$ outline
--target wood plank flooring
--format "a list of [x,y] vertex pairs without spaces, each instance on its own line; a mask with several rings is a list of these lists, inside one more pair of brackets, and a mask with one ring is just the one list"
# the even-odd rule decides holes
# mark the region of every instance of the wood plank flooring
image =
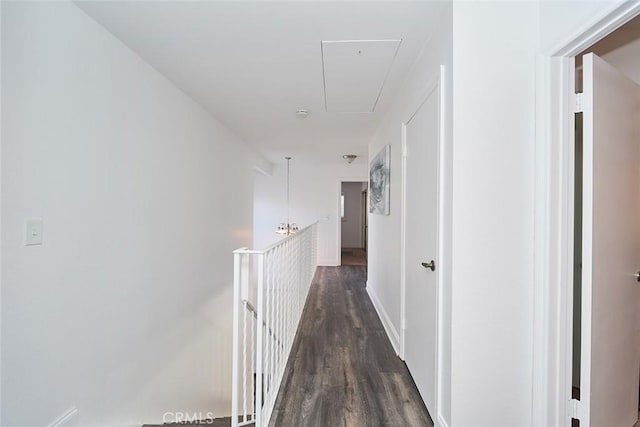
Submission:
[[434,426],[404,363],[398,358],[393,349],[365,289],[366,271],[364,267],[356,266],[337,267],[319,267],[315,280],[310,292],[284,376],[270,424],[274,427],[312,426],[316,427],[365,426]]
[[350,265],[367,266],[367,254],[365,250],[361,248],[343,248],[341,251],[341,265]]
[[[160,425],[154,425],[146,424],[141,427],[231,427],[231,417],[225,417],[223,418],[209,419],[198,421],[189,422],[171,423],[167,423]],[[254,425],[252,422],[245,427],[253,427]]]

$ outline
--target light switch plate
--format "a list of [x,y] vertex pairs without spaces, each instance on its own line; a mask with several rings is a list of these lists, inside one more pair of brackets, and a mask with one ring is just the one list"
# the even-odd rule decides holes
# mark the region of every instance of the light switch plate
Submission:
[[25,219],[25,246],[42,245],[43,241],[43,223],[42,219],[36,218],[30,219]]

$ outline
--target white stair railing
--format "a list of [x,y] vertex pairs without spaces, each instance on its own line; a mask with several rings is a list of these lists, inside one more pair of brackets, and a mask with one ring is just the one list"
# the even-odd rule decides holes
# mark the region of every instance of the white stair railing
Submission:
[[253,424],[257,427],[266,426],[269,422],[305,302],[317,265],[317,225],[313,224],[263,250],[250,250],[244,247],[234,252],[232,395],[232,406],[231,425],[237,427]]

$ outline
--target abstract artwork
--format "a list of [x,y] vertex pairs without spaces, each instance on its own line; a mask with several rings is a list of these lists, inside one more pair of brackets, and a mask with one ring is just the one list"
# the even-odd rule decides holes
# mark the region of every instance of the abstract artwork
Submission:
[[390,205],[390,153],[391,149],[390,145],[386,145],[372,160],[370,166],[370,196],[369,194],[370,203],[369,212],[382,215],[389,215]]

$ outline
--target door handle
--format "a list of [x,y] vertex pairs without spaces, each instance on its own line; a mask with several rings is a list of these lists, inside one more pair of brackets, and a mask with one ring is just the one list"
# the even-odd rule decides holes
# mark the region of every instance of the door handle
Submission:
[[[435,271],[435,262],[436,261],[432,260],[428,263],[422,262],[421,265],[426,268],[432,270],[430,271]],[[640,282],[640,279],[639,280]]]
[[639,271],[635,273],[634,276],[639,283],[640,281],[640,271]]

